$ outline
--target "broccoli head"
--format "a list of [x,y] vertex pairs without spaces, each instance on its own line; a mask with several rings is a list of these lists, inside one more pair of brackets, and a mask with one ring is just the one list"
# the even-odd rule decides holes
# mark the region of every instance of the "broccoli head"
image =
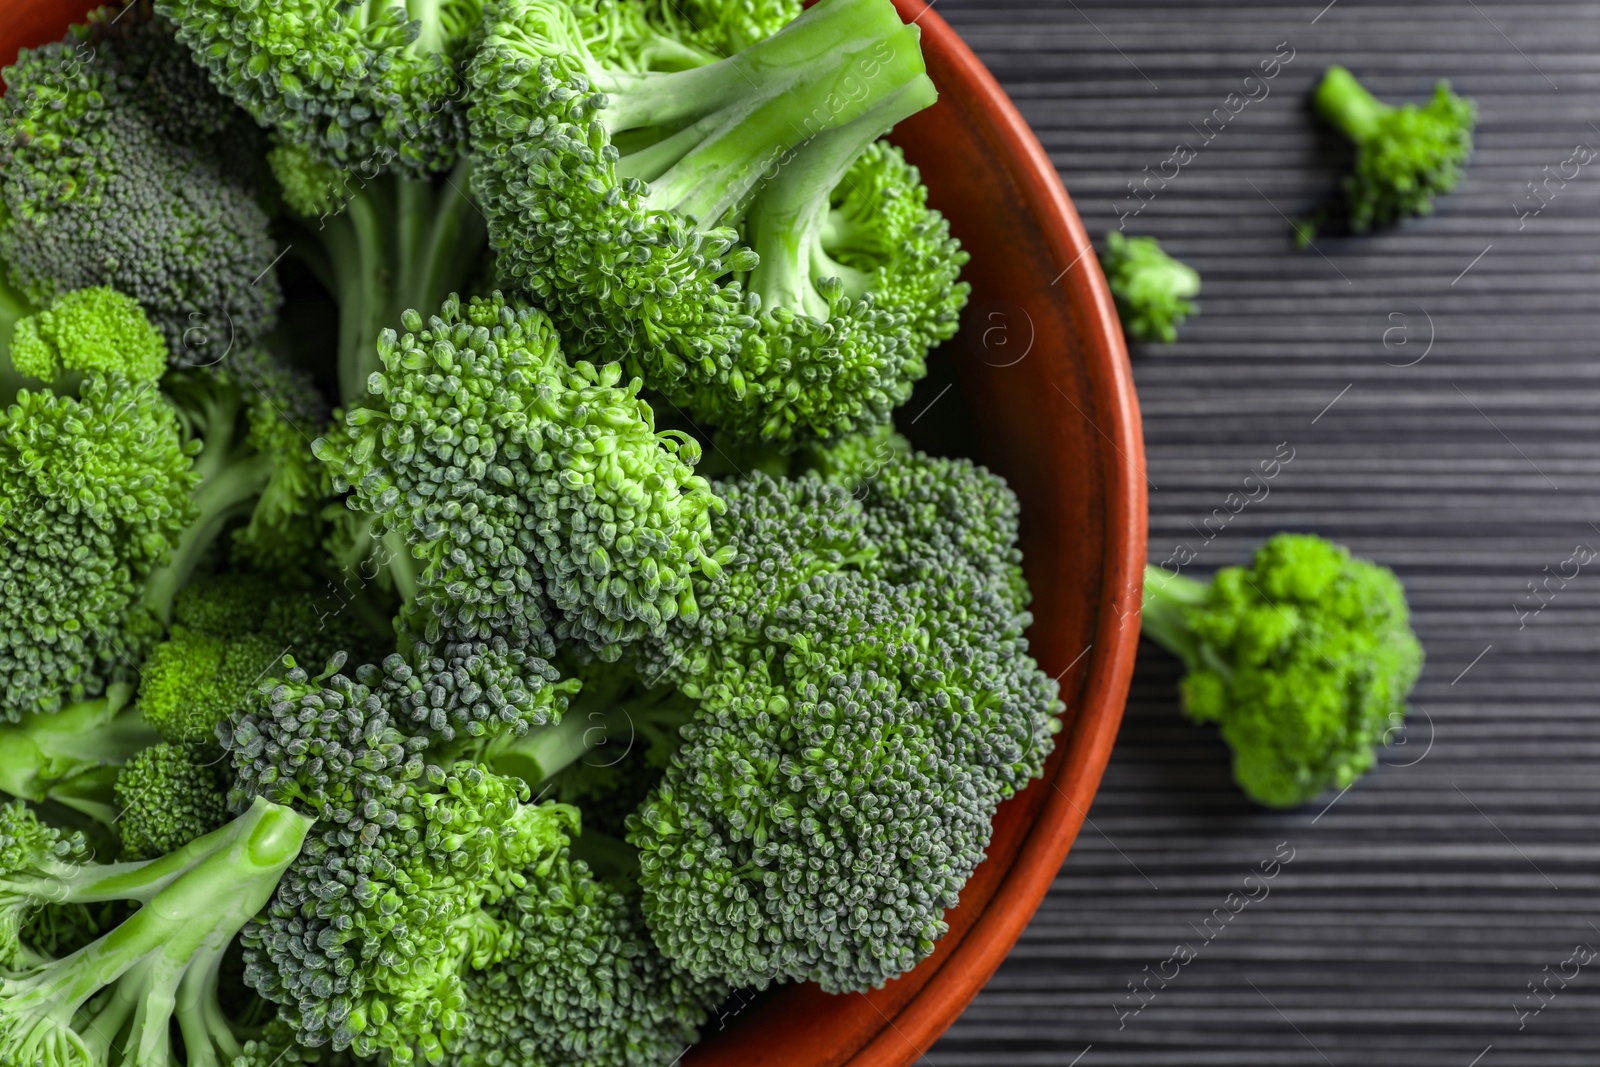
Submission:
[[1250,566],[1222,568],[1209,584],[1147,567],[1143,611],[1143,634],[1181,658],[1189,672],[1182,685],[1184,711],[1197,722],[1216,722],[1233,753],[1234,778],[1251,798],[1269,807],[1288,808],[1305,804],[1329,788],[1344,789],[1374,765],[1374,750],[1403,720],[1406,699],[1420,672],[1424,654],[1412,631],[1403,588],[1390,570],[1352,556],[1343,548],[1311,535],[1279,534],[1259,548]]
[[[1472,151],[1477,112],[1473,102],[1452,92],[1447,82],[1440,81],[1427,104],[1392,106],[1379,101],[1343,66],[1329,67],[1314,95],[1315,110],[1356,146],[1355,170],[1342,183],[1349,228],[1358,233],[1392,224],[1406,217],[1432,214],[1434,198],[1453,191],[1462,179],[1464,166]],[[1302,242],[1310,238],[1310,231],[1299,230]]]
[[1123,328],[1130,339],[1145,342],[1160,341],[1170,343],[1176,340],[1178,327],[1197,310],[1191,300],[1201,291],[1201,276],[1192,268],[1168,255],[1154,237],[1125,237],[1116,231],[1108,233],[1101,258],[1101,264],[1118,309]]
[[157,0],[156,9],[176,26],[177,35],[219,88],[258,120],[311,147],[326,161],[345,167],[383,168],[392,160],[413,171],[449,169],[463,145],[459,70],[482,15],[479,0],[336,2],[332,0],[298,0],[266,10],[238,0]]
[[[1014,501],[999,481],[967,463],[914,454],[894,459],[859,499],[813,475],[778,483],[760,474],[718,488],[730,505],[716,533],[738,547],[719,572],[698,582],[699,615],[674,620],[648,650],[698,704],[660,783],[628,822],[628,841],[638,848],[645,913],[658,946],[693,975],[758,986],[781,979],[813,979],[832,992],[872,988],[902,973],[930,952],[962,887],[983,855],[996,805],[1038,774],[1053,743],[1058,689],[1027,654],[1025,592],[1014,564]],[[996,501],[963,509],[948,502],[982,488]]]
[[512,948],[500,965],[468,975],[467,995],[475,1020],[473,1033],[454,1062],[459,1067],[493,1067],[512,1062],[537,1067],[582,1063],[588,1067],[629,1067],[670,1063],[695,1041],[699,1024],[727,991],[719,979],[697,980],[659,955],[638,911],[637,891],[625,881],[596,880],[585,863],[561,849],[528,874],[527,885],[502,900],[494,910],[511,933]]
[[639,70],[622,48],[591,50],[584,24],[563,0],[505,0],[491,9],[487,35],[472,67],[475,100],[469,115],[480,151],[474,180],[503,273],[531,290],[561,326],[571,352],[587,359],[618,360],[674,402],[735,434],[783,442],[848,433],[857,422],[881,421],[919,375],[929,339],[947,336],[966,291],[954,281],[961,259],[940,217],[926,209],[916,177],[896,152],[868,149],[894,123],[933,102],[936,94],[924,71],[916,33],[883,0],[823,0],[784,28],[724,60],[680,70]]
[[484,636],[506,615],[588,642],[602,655],[616,656],[616,643],[653,630],[691,605],[689,571],[716,564],[700,551],[717,501],[693,470],[699,447],[683,433],[656,431],[638,379],[623,385],[620,366],[566,363],[551,321],[539,310],[509,304],[498,294],[463,305],[453,297],[430,320],[408,310],[403,335],[384,334],[380,351],[385,370],[371,379],[372,401],[348,413],[349,446],[322,453],[339,458],[338,485],[353,489],[351,506],[378,517],[377,531],[400,534],[421,563],[417,603],[450,620],[467,636]]
[[281,293],[272,267],[278,255],[253,180],[237,166],[238,145],[259,143],[259,134],[195,73],[169,27],[138,4],[122,19],[103,9],[66,41],[23,52],[5,74],[8,89],[0,101],[0,253],[16,291],[39,307],[68,291],[107,284],[136,298],[165,337],[174,363],[213,363],[226,348],[249,343],[275,324]]
[[225,790],[217,763],[206,763],[204,754],[192,748],[162,742],[137,752],[121,768],[114,790],[119,813],[116,822],[124,860],[148,860],[173,852],[228,822]]

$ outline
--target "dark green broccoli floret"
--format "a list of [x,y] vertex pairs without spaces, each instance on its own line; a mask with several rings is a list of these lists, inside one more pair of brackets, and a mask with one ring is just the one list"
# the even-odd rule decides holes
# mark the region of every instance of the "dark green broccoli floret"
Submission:
[[23,52],[5,74],[7,89],[0,101],[0,253],[16,291],[38,306],[72,290],[107,284],[136,298],[166,338],[174,362],[192,365],[212,363],[232,346],[250,343],[273,325],[282,295],[271,267],[278,255],[252,181],[237,165],[240,145],[260,143],[245,117],[223,102],[195,73],[169,27],[138,5],[124,18],[103,9],[66,41]]
[[700,702],[660,783],[629,823],[628,841],[638,847],[645,912],[658,945],[692,974],[756,986],[786,978],[815,980],[831,992],[871,988],[903,972],[927,955],[945,928],[943,916],[983,855],[995,806],[1039,773],[1055,732],[1056,686],[1027,655],[1025,597],[1014,563],[1014,503],[1000,481],[965,463],[916,455],[897,458],[860,500],[814,476],[778,483],[759,475],[718,487],[728,501],[725,536],[738,550],[718,574],[698,583],[699,616],[674,620],[661,640],[646,643]]
[[382,169],[393,159],[412,170],[449,170],[463,144],[460,67],[467,55],[483,9],[478,0],[335,2],[331,0],[295,0],[266,11],[230,0],[157,0],[156,9],[176,25],[178,38],[193,50],[193,59],[208,70],[215,85],[263,123],[315,148],[321,157],[344,168]]
[[886,417],[921,373],[927,345],[950,334],[966,290],[954,282],[962,259],[941,217],[928,210],[915,172],[895,150],[871,146],[894,123],[932,103],[936,92],[924,73],[916,32],[882,0],[823,0],[780,31],[717,63],[672,71],[649,70],[625,60],[626,46],[589,47],[586,26],[563,0],[506,0],[492,8],[486,40],[474,62],[471,119],[480,153],[474,181],[503,273],[529,288],[560,324],[570,349],[579,357],[618,360],[668,397],[733,434],[785,442],[832,437]]
[[[1434,198],[1453,191],[1462,179],[1464,166],[1472,150],[1477,113],[1473,101],[1453,94],[1447,82],[1440,81],[1427,105],[1390,106],[1378,100],[1343,66],[1329,67],[1314,96],[1315,109],[1357,147],[1354,170],[1342,183],[1348,227],[1358,233],[1392,224],[1406,217],[1432,214]],[[1301,243],[1313,236],[1309,227],[1296,227]]]
[[121,769],[114,791],[119,814],[115,825],[121,840],[123,860],[148,860],[170,853],[223,825],[228,819],[226,796],[217,765],[202,764],[203,754],[192,748],[162,742],[136,753]]
[[1286,808],[1305,804],[1329,788],[1346,788],[1374,764],[1374,750],[1403,720],[1406,699],[1420,671],[1424,654],[1411,629],[1403,588],[1390,570],[1351,556],[1345,549],[1311,535],[1279,534],[1259,548],[1250,567],[1222,568],[1209,584],[1147,566],[1142,633],[1182,659],[1189,672],[1181,687],[1186,714],[1198,722],[1216,722],[1232,750],[1234,777],[1249,796],[1266,806]]
[[475,1020],[474,1034],[454,1062],[459,1067],[496,1067],[510,1063],[532,1067],[582,1064],[586,1067],[631,1067],[671,1063],[696,1039],[699,1023],[726,992],[726,985],[715,979],[699,981],[658,955],[638,911],[637,892],[625,883],[596,881],[586,864],[560,851],[529,875],[527,886],[502,901],[494,911],[511,933],[514,944],[505,959],[490,970],[468,974],[467,995]]
[[372,401],[349,412],[349,445],[323,454],[338,460],[338,484],[352,488],[351,506],[377,517],[376,531],[401,535],[418,561],[418,604],[451,620],[468,636],[487,634],[507,615],[592,644],[600,655],[616,658],[615,643],[653,630],[692,604],[687,576],[693,568],[715,566],[700,550],[716,500],[692,468],[699,449],[685,434],[655,431],[651,409],[638,396],[640,381],[623,384],[619,367],[566,362],[550,319],[535,309],[510,305],[498,294],[463,305],[453,297],[426,323],[417,311],[406,312],[404,335],[385,334],[379,346],[385,372],[372,376]]
[[1109,232],[1101,256],[1101,264],[1117,306],[1122,325],[1130,340],[1147,342],[1160,341],[1170,343],[1176,340],[1178,327],[1197,311],[1191,299],[1200,293],[1201,276],[1192,268],[1168,255],[1153,236],[1125,238],[1120,232]]
[[0,811],[0,958],[4,958],[22,923],[41,906],[124,901],[140,906],[110,932],[73,952],[0,977],[0,1042],[10,1063],[35,1065],[174,1064],[218,1065],[243,1052],[243,1041],[221,1007],[218,981],[222,957],[238,931],[262,907],[300,847],[313,820],[261,800],[225,826],[162,857],[141,863],[96,864],[85,859],[81,846],[43,827],[21,801]]

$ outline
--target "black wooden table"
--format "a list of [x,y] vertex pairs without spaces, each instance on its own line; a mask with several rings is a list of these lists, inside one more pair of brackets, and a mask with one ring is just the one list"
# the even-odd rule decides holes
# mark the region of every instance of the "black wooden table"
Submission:
[[[1395,568],[1407,584],[1428,658],[1406,742],[1348,793],[1292,815],[1252,808],[1230,783],[1224,746],[1177,712],[1175,661],[1143,647],[1120,740],[1085,829],[1036,919],[986,990],[925,1059],[936,1067],[970,1064],[1185,1065],[1594,1065],[1600,1026],[1600,556],[1600,298],[1600,5],[1490,2],[1108,3],[1095,0],[939,0],[936,7],[998,75],[1052,156],[1091,232],[1152,233],[1204,275],[1203,312],[1175,345],[1134,350],[1149,456],[1152,555],[1186,541],[1199,552],[1195,572],[1240,561],[1273,530],[1317,530]],[[1329,192],[1344,149],[1312,120],[1305,101],[1316,77],[1332,62],[1347,64],[1382,96],[1420,98],[1443,76],[1480,105],[1479,147],[1465,186],[1432,217],[1376,238],[1320,240],[1317,251],[1292,249],[1285,217],[1315,207]],[[1223,521],[1206,522],[1262,459],[1290,455],[1266,495]],[[1184,166],[1164,165],[1181,142],[1194,151]],[[1276,77],[1246,82],[1276,56]]]

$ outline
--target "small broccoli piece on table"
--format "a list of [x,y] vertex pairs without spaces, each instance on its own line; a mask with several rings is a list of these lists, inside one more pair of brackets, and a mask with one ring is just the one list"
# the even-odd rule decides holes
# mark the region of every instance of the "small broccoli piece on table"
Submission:
[[373,375],[371,402],[348,413],[347,444],[320,450],[338,462],[337,485],[352,490],[351,506],[377,517],[376,531],[401,536],[419,563],[417,603],[459,626],[464,636],[486,636],[507,615],[589,644],[600,655],[615,658],[619,643],[659,629],[663,621],[693,607],[688,575],[692,570],[716,565],[700,551],[717,500],[693,469],[699,446],[683,433],[657,432],[638,380],[623,383],[619,365],[568,364],[550,320],[539,310],[509,303],[499,294],[463,304],[453,297],[426,321],[416,310],[405,313],[405,334],[386,333],[379,346],[384,372]]
[[1201,279],[1197,271],[1167,254],[1154,237],[1124,238],[1120,232],[1109,232],[1100,261],[1118,309],[1123,328],[1131,340],[1146,342],[1175,342],[1179,325],[1197,312],[1191,299],[1200,293]]
[[1148,566],[1145,581],[1142,633],[1181,658],[1189,672],[1182,685],[1184,711],[1197,722],[1216,722],[1233,752],[1234,777],[1251,798],[1269,807],[1290,808],[1309,802],[1327,789],[1344,789],[1374,765],[1374,750],[1403,720],[1406,699],[1420,672],[1424,654],[1412,631],[1403,588],[1390,570],[1352,556],[1343,548],[1311,535],[1280,534],[1262,545],[1250,566],[1222,568],[1208,584]]
[[114,792],[119,811],[116,824],[125,860],[149,860],[174,851],[227,823],[228,819],[225,791],[217,765],[204,763],[204,754],[192,748],[162,742],[137,752],[121,769]]
[[967,289],[955,281],[963,259],[942,217],[928,208],[916,171],[893,148],[873,146],[883,132],[936,99],[911,27],[883,0],[823,0],[777,32],[718,62],[676,70],[640,69],[614,41],[590,48],[591,30],[563,0],[505,0],[492,7],[485,41],[471,68],[475,99],[469,117],[480,152],[474,182],[504,274],[529,289],[558,322],[573,355],[619,361],[690,413],[732,434],[783,444],[836,437],[885,418],[923,372],[927,347],[951,334]]
[[[1392,224],[1404,218],[1432,214],[1434,198],[1453,191],[1462,180],[1464,166],[1472,151],[1477,112],[1473,102],[1452,92],[1447,82],[1439,81],[1431,100],[1424,105],[1390,106],[1378,100],[1343,66],[1329,67],[1314,95],[1315,110],[1356,145],[1355,169],[1342,183],[1349,228],[1358,233]],[[1303,244],[1312,234],[1304,229],[1298,231]]]
[[241,928],[262,908],[298,852],[314,820],[260,800],[228,824],[161,857],[140,863],[101,864],[88,861],[80,848],[42,825],[22,801],[0,810],[0,958],[8,957],[27,918],[42,906],[122,901],[139,906],[111,931],[67,955],[0,976],[0,1045],[17,1064],[173,1064],[225,1064],[243,1051],[243,1041],[219,1000],[219,974],[224,953]]
[[0,99],[0,254],[15,290],[38,307],[71,290],[107,284],[137,299],[163,334],[175,364],[207,364],[231,346],[249,344],[275,324],[281,293],[272,266],[278,254],[253,181],[238,165],[239,146],[259,144],[259,133],[196,74],[170,28],[138,4],[123,18],[104,8],[64,41],[25,51],[5,73],[7,91]]
[[463,146],[461,70],[482,13],[476,0],[337,2],[333,0],[299,0],[275,6],[270,13],[236,0],[157,0],[156,10],[175,25],[177,35],[218,88],[261,122],[311,146],[325,161],[369,174],[394,160],[410,171],[449,170]]

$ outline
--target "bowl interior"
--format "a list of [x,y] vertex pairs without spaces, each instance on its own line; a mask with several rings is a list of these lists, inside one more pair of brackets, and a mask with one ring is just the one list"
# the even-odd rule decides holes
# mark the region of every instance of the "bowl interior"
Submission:
[[[998,85],[949,27],[919,0],[895,0],[905,18],[919,24],[929,72],[941,93],[940,103],[899,126],[892,137],[920,167],[932,198],[972,256],[965,273],[974,290],[959,337],[947,349],[976,434],[979,458],[1008,479],[1022,502],[1025,569],[1035,596],[1031,648],[1045,671],[1058,676],[1067,711],[1043,779],[1001,806],[986,859],[949,915],[950,933],[915,971],[871,993],[831,997],[808,985],[779,988],[708,1022],[704,1040],[683,1058],[688,1064],[745,1067],[907,1064],[919,1057],[987,980],[1032,915],[1080,827],[1103,771],[1121,715],[1138,636],[1137,613],[1145,548],[1144,464],[1136,400],[1113,305],[1084,230],[1047,157]],[[56,39],[96,3],[85,0],[10,0],[0,36],[0,65],[10,64],[18,49]],[[922,417],[909,407],[901,420]]]

